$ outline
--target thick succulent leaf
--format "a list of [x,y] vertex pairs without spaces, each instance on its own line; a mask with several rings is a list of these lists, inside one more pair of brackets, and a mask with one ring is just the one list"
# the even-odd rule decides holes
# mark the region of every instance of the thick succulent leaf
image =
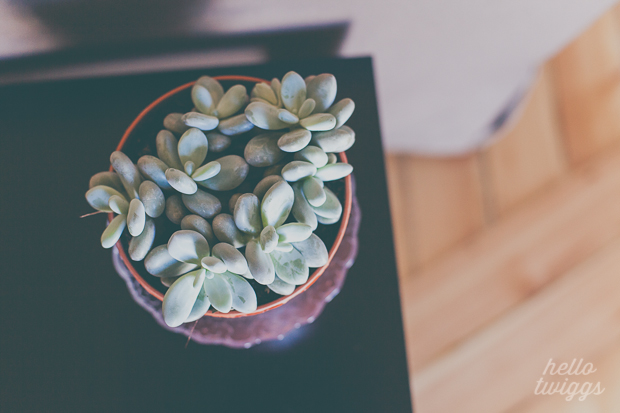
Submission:
[[278,112],[278,118],[282,121],[290,125],[294,125],[298,123],[299,122],[299,118],[294,114],[285,109],[279,109]]
[[299,118],[303,118],[307,117],[312,114],[315,108],[316,104],[315,100],[310,98],[309,98],[304,101],[304,102],[299,110],[298,114]]
[[138,199],[132,199],[129,205],[127,216],[127,224],[128,230],[131,235],[135,237],[142,233],[145,225],[146,219],[145,208],[143,203]]
[[102,185],[97,186],[93,187],[87,191],[85,196],[88,203],[95,209],[99,211],[108,212],[113,212],[109,205],[110,196],[111,197],[115,195],[121,198],[125,199],[125,196],[114,188]]
[[180,224],[184,216],[188,215],[190,213],[186,208],[183,203],[180,195],[176,194],[167,198],[166,202],[165,213],[168,219],[175,224]]
[[181,230],[172,234],[168,242],[168,253],[176,260],[193,264],[200,265],[202,257],[209,256],[210,251],[208,243],[204,237],[200,233],[189,230]]
[[209,271],[213,273],[224,273],[227,269],[226,265],[223,261],[216,257],[212,256],[202,257],[201,263],[202,267]]
[[317,227],[318,223],[315,212],[307,201],[301,189],[302,182],[297,183],[293,184],[294,196],[294,203],[291,212],[293,216],[298,222],[303,223],[310,226],[314,231]]
[[145,181],[140,185],[139,192],[140,199],[144,205],[146,214],[152,218],[157,218],[164,212],[165,206],[165,198],[161,189],[153,182],[149,181]]
[[315,213],[320,216],[331,220],[335,219],[339,219],[342,213],[342,206],[340,202],[334,193],[328,188],[324,188],[326,195],[326,200],[323,204],[318,207],[312,207]]
[[212,161],[198,168],[192,175],[192,179],[195,181],[202,181],[210,178],[218,174],[221,170],[221,164],[216,161]]
[[101,185],[110,187],[120,192],[124,192],[124,188],[119,176],[115,172],[109,171],[106,171],[97,173],[90,178],[89,185],[89,189]]
[[322,148],[315,146],[307,146],[298,152],[294,156],[295,160],[299,160],[309,162],[315,165],[315,167],[320,168],[324,166],[328,163],[328,156]]
[[273,263],[269,255],[264,252],[257,240],[251,240],[246,246],[245,255],[251,275],[257,282],[263,285],[271,284],[275,278],[275,271]]
[[276,175],[269,175],[262,179],[256,186],[253,192],[253,194],[257,196],[261,202],[265,194],[274,184],[278,182],[283,181],[283,178],[278,174]]
[[302,190],[305,197],[309,204],[314,207],[317,207],[323,204],[326,200],[326,193],[324,189],[323,181],[314,177],[308,177],[302,181]]
[[232,308],[243,313],[249,313],[255,311],[257,307],[257,299],[255,291],[247,280],[240,276],[230,272],[226,272],[220,276],[228,283],[232,298]]
[[296,182],[304,178],[312,176],[316,173],[317,168],[311,163],[303,161],[291,161],[283,167],[282,172],[282,177],[287,181],[292,182]]
[[170,113],[164,118],[163,125],[168,131],[175,133],[179,135],[183,134],[189,127],[184,123],[182,118],[184,114],[178,113]]
[[304,241],[293,243],[293,247],[298,251],[299,251],[304,258],[307,265],[312,268],[318,268],[328,263],[328,252],[326,247],[322,240],[315,234],[311,234],[311,236]]
[[223,151],[229,147],[232,141],[229,137],[224,134],[222,134],[215,132],[211,132],[206,134],[208,142],[209,151],[214,153],[218,153]]
[[282,80],[280,93],[284,107],[290,111],[296,114],[306,99],[306,85],[303,78],[298,73],[291,71],[284,76]]
[[271,105],[271,103],[261,98],[255,97],[253,98],[250,99],[251,104],[253,102],[260,102],[266,104]]
[[335,153],[329,153],[328,155],[327,153],[328,159],[327,163],[329,164],[333,164],[337,162],[338,160],[338,159]]
[[191,272],[182,276],[173,283],[167,291],[163,299],[162,312],[164,320],[169,327],[177,327],[187,320],[190,314],[203,285],[205,278],[205,271],[202,269]]
[[252,98],[258,98],[262,99],[272,105],[277,106],[278,104],[278,99],[273,90],[270,86],[265,83],[257,83],[252,90],[251,95]]
[[277,232],[279,236],[279,242],[284,242],[288,243],[299,242],[304,240],[308,238],[312,233],[312,228],[308,225],[300,223],[289,223],[281,226],[277,228]]
[[183,165],[188,161],[190,161],[197,166],[201,165],[205,159],[208,151],[208,141],[204,133],[198,129],[194,128],[191,128],[183,134],[179,140],[177,148],[180,160]]
[[219,119],[216,117],[197,112],[188,112],[182,116],[182,120],[186,126],[190,128],[194,128],[198,129],[202,131],[209,131],[215,129],[219,124]]
[[191,94],[191,98],[193,103],[197,110],[204,114],[208,115],[212,115],[214,111],[216,106],[216,102],[211,94],[207,88],[202,85],[197,83],[192,87]]
[[294,200],[294,193],[292,188],[286,181],[280,181],[272,186],[267,192],[263,198],[261,204],[261,213],[263,225],[265,227],[271,225],[277,228],[285,222],[292,208]]
[[317,113],[307,117],[303,119],[299,122],[301,126],[311,131],[326,131],[331,130],[335,127],[336,123],[336,119],[333,115],[326,113]]
[[170,189],[171,187],[167,181],[165,175],[165,171],[169,168],[163,161],[156,157],[149,155],[144,155],[139,159],[137,164],[138,168],[144,177],[154,182],[163,189]]
[[123,153],[119,151],[114,151],[109,158],[112,166],[119,176],[128,195],[132,198],[136,198],[138,195],[138,188],[142,181],[142,178],[136,165]]
[[156,141],[156,147],[158,158],[162,161],[169,167],[181,170],[184,168],[178,155],[178,142],[175,136],[170,132],[166,130],[162,130],[157,134]]
[[277,102],[276,107],[282,107],[281,88],[281,83],[279,79],[275,78],[273,78],[270,85],[278,101]]
[[167,245],[161,245],[154,248],[149,252],[144,261],[145,269],[153,276],[167,278],[179,276],[197,268],[196,264],[185,263],[174,259],[168,252]]
[[273,251],[276,247],[278,243],[279,239],[279,235],[274,227],[270,225],[266,227],[261,231],[259,241],[260,245],[264,252],[268,254]]
[[331,181],[343,178],[349,175],[353,170],[353,166],[349,164],[345,163],[333,163],[335,164],[330,164],[318,169],[315,175],[317,179],[318,178],[323,181]]
[[338,128],[345,124],[348,120],[354,111],[355,107],[353,100],[346,98],[341,100],[335,104],[329,109],[328,113],[332,114],[336,118],[337,122],[335,127]]
[[191,212],[207,219],[211,219],[216,215],[221,212],[222,207],[221,202],[218,198],[211,194],[199,189],[193,194],[191,195],[182,194],[182,200],[187,209]]
[[312,139],[312,143],[322,148],[326,153],[335,152],[342,152],[347,150],[352,146],[355,141],[355,135],[353,131],[345,125],[340,128],[324,132],[313,134]]
[[244,112],[240,114],[229,118],[224,120],[220,121],[218,128],[222,134],[229,136],[233,136],[241,134],[250,130],[255,126],[247,118]]
[[288,252],[292,251],[293,247],[292,244],[291,244],[287,242],[280,242],[276,245],[275,250],[283,252]]
[[277,276],[284,281],[291,284],[298,285],[304,284],[308,280],[309,274],[309,269],[305,262],[305,260],[299,251],[294,249],[289,252],[273,251],[270,255],[272,259]]
[[234,212],[234,218],[237,228],[242,231],[249,234],[256,235],[261,231],[262,227],[260,212],[260,200],[253,194],[243,194],[238,199],[235,205]]
[[305,148],[310,142],[312,137],[311,132],[303,128],[298,128],[284,134],[278,139],[277,144],[280,149],[285,152],[297,152]]
[[106,228],[102,234],[101,239],[101,243],[104,248],[110,248],[116,244],[120,237],[126,225],[126,215],[117,215],[110,223]]
[[246,260],[242,253],[233,246],[227,243],[222,242],[215,245],[212,249],[212,255],[220,259],[226,266],[229,272],[244,275],[248,270],[248,265]]
[[121,215],[127,215],[129,207],[129,202],[124,198],[117,195],[112,195],[109,200],[108,204],[111,210],[115,213]]
[[165,173],[166,178],[171,187],[177,191],[183,194],[188,194],[190,195],[196,192],[197,188],[197,183],[183,171],[172,168],[168,168]]
[[246,178],[249,172],[249,166],[242,157],[235,155],[229,155],[218,159],[217,162],[221,164],[221,169],[219,173],[213,177],[199,182],[200,185],[209,189],[219,191],[229,191],[239,186]]
[[205,279],[204,283],[204,287],[206,294],[210,301],[212,306],[217,310],[223,313],[228,313],[232,307],[232,295],[230,287],[227,281],[219,274],[215,274],[211,279]]
[[132,237],[129,243],[128,251],[130,258],[134,261],[140,261],[145,258],[152,246],[155,238],[156,230],[154,221],[147,218],[143,231],[137,237]]
[[340,217],[336,218],[326,218],[319,215],[316,215],[318,223],[325,225],[330,225],[336,223],[340,220]]
[[252,102],[245,108],[245,115],[250,122],[261,129],[270,130],[278,130],[286,128],[290,126],[289,124],[280,120],[278,114],[279,109],[277,107],[261,102]]
[[282,280],[276,276],[274,282],[268,285],[268,288],[277,294],[285,296],[293,293],[296,287],[295,285],[287,283]]
[[160,280],[161,284],[169,288],[179,277],[161,277]]
[[190,230],[195,231],[199,233],[204,236],[207,241],[209,245],[213,245],[217,242],[210,223],[199,215],[192,214],[184,217],[183,218],[180,223],[181,229],[186,230]]
[[224,90],[221,84],[216,80],[208,76],[201,76],[196,82],[196,84],[200,85],[206,88],[210,93],[216,105],[219,102],[224,94]]
[[309,80],[307,87],[307,97],[315,100],[316,104],[314,111],[314,113],[318,113],[325,112],[334,102],[337,92],[337,85],[336,78],[331,74],[320,74]]
[[217,105],[216,112],[218,118],[223,119],[230,117],[239,111],[246,104],[248,97],[245,86],[241,85],[233,85],[223,96]]
[[244,156],[249,165],[257,167],[262,167],[274,165],[284,157],[285,153],[279,148],[278,143],[281,133],[265,133],[256,136],[249,141],[245,147],[244,152]]
[[198,320],[199,319],[206,314],[210,306],[210,302],[208,298],[204,289],[204,281],[196,300],[188,317],[184,322],[186,323]]
[[215,217],[212,223],[212,227],[215,235],[218,240],[232,245],[236,248],[239,248],[245,245],[247,241],[246,236],[236,226],[232,215],[222,213]]

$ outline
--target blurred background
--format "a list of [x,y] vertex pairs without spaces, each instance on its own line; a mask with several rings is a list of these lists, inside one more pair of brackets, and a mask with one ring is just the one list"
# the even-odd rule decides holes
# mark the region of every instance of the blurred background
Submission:
[[[410,371],[416,408],[419,413],[450,412],[620,412],[620,7],[612,0],[492,0],[342,1],[161,0],[0,0],[0,84],[259,63],[279,59],[308,59],[373,55],[388,172]],[[550,357],[559,362],[582,358],[598,368],[586,381],[600,382],[605,392],[582,401],[533,394],[536,384]]]

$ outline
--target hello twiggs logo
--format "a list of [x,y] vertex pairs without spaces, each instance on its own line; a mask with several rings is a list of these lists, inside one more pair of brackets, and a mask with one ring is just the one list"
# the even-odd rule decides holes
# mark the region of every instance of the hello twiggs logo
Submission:
[[598,395],[602,394],[605,388],[601,388],[601,382],[595,383],[587,381],[583,382],[571,380],[567,377],[559,381],[545,380],[547,375],[554,376],[586,376],[597,371],[591,362],[582,366],[583,358],[577,364],[577,359],[573,359],[572,364],[564,363],[557,365],[550,358],[542,374],[543,376],[537,382],[534,394],[539,395],[550,395],[557,394],[566,395],[565,400],[570,401],[574,396],[579,395],[578,400],[583,401],[589,394]]

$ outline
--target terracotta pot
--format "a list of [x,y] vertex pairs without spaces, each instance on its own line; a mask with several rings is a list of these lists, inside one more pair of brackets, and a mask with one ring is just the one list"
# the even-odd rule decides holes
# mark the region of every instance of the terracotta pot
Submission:
[[[352,190],[351,175],[345,178],[345,197],[342,216],[339,230],[329,253],[327,264],[314,270],[306,283],[297,287],[293,293],[287,296],[283,296],[273,301],[258,307],[253,313],[242,313],[232,310],[228,313],[215,312],[211,309],[204,315],[219,318],[235,318],[246,317],[263,313],[281,306],[307,290],[311,285],[315,283],[329,265],[340,245],[346,231],[351,213],[352,199]],[[154,101],[145,108],[128,127],[116,149],[118,152],[122,150],[129,137],[136,127],[143,119],[148,114],[156,107],[176,94],[192,87],[196,82],[190,82],[171,90]],[[158,300],[163,301],[163,294],[146,281],[133,266],[132,262],[128,257],[119,239],[116,245],[122,260],[131,274],[146,291]],[[240,81],[257,83],[262,82],[269,84],[271,82],[258,78],[232,75],[214,76],[219,81]],[[339,155],[342,162],[347,162],[346,154],[342,151]],[[109,219],[113,220],[113,214],[109,213]]]

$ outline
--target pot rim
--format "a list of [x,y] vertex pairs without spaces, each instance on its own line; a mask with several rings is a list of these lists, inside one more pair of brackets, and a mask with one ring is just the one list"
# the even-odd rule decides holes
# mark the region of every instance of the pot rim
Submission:
[[[210,308],[205,315],[217,318],[241,318],[261,314],[281,306],[307,290],[311,285],[315,283],[328,267],[341,243],[348,225],[352,204],[352,195],[351,174],[345,177],[345,199],[340,228],[328,255],[328,262],[323,266],[315,269],[306,283],[297,287],[292,293],[260,306],[255,311],[248,313],[242,313],[232,309],[229,313],[214,312]],[[147,106],[134,120],[127,129],[117,146],[116,150],[121,151],[124,145],[135,128],[146,115],[155,107],[170,97],[192,86],[197,82],[193,81],[177,87],[164,94]],[[162,302],[164,295],[147,282],[137,271],[133,266],[119,240],[115,245],[123,262],[131,274],[148,293]],[[223,75],[212,77],[219,81],[231,80],[270,84],[270,82],[260,78],[237,75]],[[341,162],[347,162],[346,152],[339,152]],[[108,219],[113,220],[113,213],[108,213]]]

